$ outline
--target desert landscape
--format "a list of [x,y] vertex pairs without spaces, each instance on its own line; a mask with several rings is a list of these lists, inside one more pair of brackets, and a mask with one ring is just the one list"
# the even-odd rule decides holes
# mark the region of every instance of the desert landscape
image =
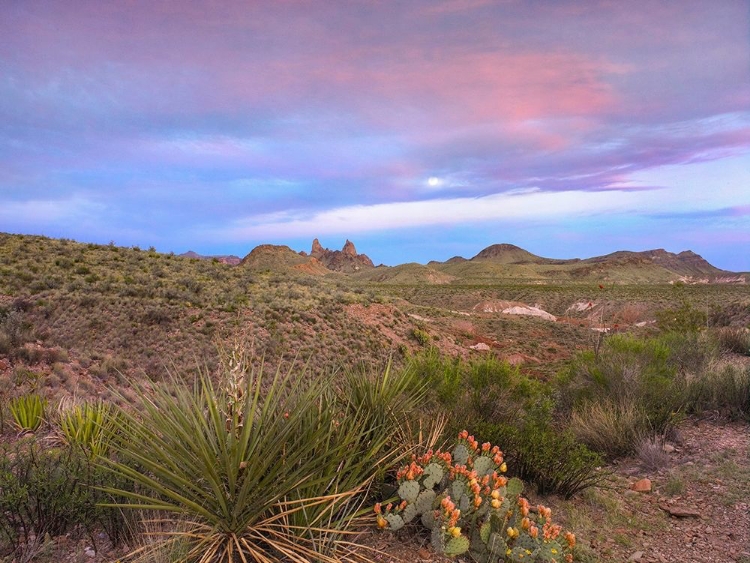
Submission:
[[[111,561],[138,547],[154,546],[153,510],[163,504],[158,526],[197,525],[202,520],[164,490],[152,489],[121,467],[158,475],[156,467],[143,467],[120,438],[148,416],[168,416],[168,406],[144,407],[154,393],[189,392],[195,382],[210,381],[217,394],[261,384],[250,374],[286,374],[288,395],[267,379],[257,391],[283,409],[296,395],[333,388],[329,416],[351,417],[337,400],[357,398],[381,441],[369,465],[354,472],[347,484],[358,491],[327,508],[332,531],[299,544],[324,556],[379,561],[439,561],[447,554],[425,529],[412,522],[378,531],[372,506],[393,496],[400,481],[395,469],[431,448],[450,448],[460,430],[502,449],[508,477],[520,478],[531,503],[552,507],[555,520],[577,536],[572,554],[578,561],[747,561],[749,520],[750,296],[745,273],[722,272],[692,252],[619,252],[599,258],[547,260],[509,244],[495,244],[466,259],[377,267],[348,240],[343,250],[328,250],[316,238],[309,252],[262,244],[242,258],[163,254],[150,249],[79,243],[71,240],[6,234],[0,236],[0,377],[2,381],[3,512],[2,545],[7,560],[68,561]],[[137,491],[144,508],[106,514],[95,508],[105,497],[83,502],[75,487],[90,486],[61,459],[94,448],[89,479],[100,478],[119,504],[133,505],[125,493]],[[64,484],[53,505],[31,476],[43,467],[23,466],[24,455],[62,464],[77,484]],[[178,534],[147,559],[169,561],[191,542]],[[118,411],[130,423],[114,422],[109,435],[91,438]],[[266,557],[294,557],[268,539]],[[152,441],[169,425],[164,419],[148,438]],[[458,557],[487,557],[473,547]],[[106,459],[117,460],[112,478],[106,470]],[[11,493],[16,486],[30,493],[21,499]],[[331,448],[330,455],[347,457],[352,453]],[[34,419],[33,399],[39,402],[39,420]],[[348,514],[356,497],[356,518]],[[64,511],[79,510],[80,521]]]

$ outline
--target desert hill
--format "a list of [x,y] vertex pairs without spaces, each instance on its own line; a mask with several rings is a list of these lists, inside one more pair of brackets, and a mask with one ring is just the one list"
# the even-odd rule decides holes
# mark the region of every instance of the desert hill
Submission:
[[232,265],[236,265],[241,262],[241,258],[237,256],[233,255],[202,255],[191,250],[186,252],[178,255],[178,256],[187,258],[203,260],[215,260],[222,263]]

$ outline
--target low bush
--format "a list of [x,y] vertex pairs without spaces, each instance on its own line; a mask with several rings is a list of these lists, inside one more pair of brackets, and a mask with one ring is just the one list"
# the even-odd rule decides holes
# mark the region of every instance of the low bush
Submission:
[[77,449],[68,447],[52,448],[40,445],[36,438],[30,437],[11,445],[0,447],[0,550],[6,554],[17,551],[36,537],[55,536],[78,530],[88,535],[92,542],[96,541],[95,530],[104,530],[115,545],[123,539],[127,528],[122,512],[118,509],[101,506],[116,499],[98,488],[116,484],[111,474],[96,466]]
[[746,355],[750,355],[750,330],[742,327],[722,327],[713,331],[720,347],[723,351]]
[[513,422],[498,423],[484,422],[476,425],[476,433],[481,439],[502,445],[506,457],[511,465],[513,474],[526,481],[534,484],[538,494],[558,494],[568,499],[577,493],[599,483],[607,474],[600,469],[603,463],[602,456],[590,449],[568,428],[559,429],[552,421],[551,405],[547,404],[533,407],[525,412],[520,419]]
[[731,419],[743,419],[750,420],[750,367],[741,367],[731,364],[723,364],[717,361],[703,373],[687,377],[685,383],[690,413],[700,415],[709,410]]
[[570,420],[570,429],[579,440],[595,450],[604,454],[611,459],[634,453],[639,443],[645,438],[653,433],[645,409],[631,401],[601,400],[584,403],[580,405],[572,412]]

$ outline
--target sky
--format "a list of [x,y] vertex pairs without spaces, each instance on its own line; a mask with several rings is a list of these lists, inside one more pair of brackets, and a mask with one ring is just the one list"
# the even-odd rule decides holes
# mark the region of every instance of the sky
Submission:
[[198,1],[4,0],[0,5],[0,231],[181,252],[245,255],[258,244],[283,244],[309,251],[313,237],[329,248],[341,248],[348,238],[376,263],[394,264],[473,256],[490,244],[511,243],[548,258],[583,258],[621,250],[693,250],[724,270],[750,271],[750,2],[746,0],[620,0]]

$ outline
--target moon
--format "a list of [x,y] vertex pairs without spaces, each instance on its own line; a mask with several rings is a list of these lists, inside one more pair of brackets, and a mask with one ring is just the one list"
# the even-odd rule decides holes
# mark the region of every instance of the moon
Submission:
[[430,187],[435,187],[439,185],[440,183],[440,179],[436,177],[430,177],[427,182]]

